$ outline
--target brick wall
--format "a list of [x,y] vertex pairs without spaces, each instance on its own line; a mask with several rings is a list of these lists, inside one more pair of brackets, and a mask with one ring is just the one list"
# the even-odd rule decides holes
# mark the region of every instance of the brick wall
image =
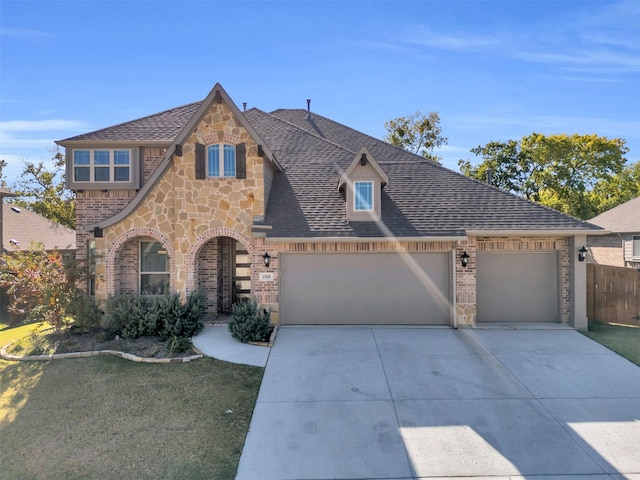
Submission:
[[163,159],[166,150],[162,148],[148,147],[143,148],[143,165],[142,169],[143,175],[143,184],[147,183],[151,175]]

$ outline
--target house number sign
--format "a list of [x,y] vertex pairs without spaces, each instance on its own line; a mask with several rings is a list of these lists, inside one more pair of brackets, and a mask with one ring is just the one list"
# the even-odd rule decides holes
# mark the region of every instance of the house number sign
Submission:
[[268,281],[274,281],[275,277],[274,273],[272,272],[261,272],[263,273],[259,273],[259,281],[263,282]]

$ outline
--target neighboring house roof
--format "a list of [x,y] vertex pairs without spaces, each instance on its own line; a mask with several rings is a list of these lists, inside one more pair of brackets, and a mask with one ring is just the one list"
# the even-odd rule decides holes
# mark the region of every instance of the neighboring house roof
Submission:
[[2,198],[9,197],[13,197],[18,196],[6,188],[0,187],[0,199]]
[[597,216],[588,221],[614,233],[631,233],[640,232],[640,197],[635,198],[604,212]]
[[[76,234],[74,230],[52,221],[25,208],[6,203],[2,205],[3,211],[3,248],[5,252],[12,252],[18,249],[28,249],[32,242],[42,243],[46,250],[70,250],[76,248]],[[18,242],[18,248],[13,244],[11,240]]]
[[[182,141],[219,90],[241,122],[266,150],[267,155],[279,171],[275,174],[264,220],[260,223],[273,227],[265,232],[270,237],[284,238],[373,237],[394,235],[405,237],[454,237],[511,232],[526,232],[603,233],[599,227],[521,198],[443,167],[436,163],[304,109],[281,109],[268,113],[255,108],[241,113],[217,83],[206,100],[60,141],[63,146],[77,143],[131,141],[147,144],[161,140],[170,145],[161,164],[138,194],[122,212],[96,226],[108,226],[127,216],[145,196],[171,162],[174,146]],[[381,222],[347,222],[344,199],[337,188],[343,174],[364,147],[389,179],[381,195]]]

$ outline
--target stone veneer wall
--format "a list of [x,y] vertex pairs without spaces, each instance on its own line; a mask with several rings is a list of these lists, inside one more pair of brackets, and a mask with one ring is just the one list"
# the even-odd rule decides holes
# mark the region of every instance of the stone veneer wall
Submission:
[[[95,240],[99,251],[106,252],[104,263],[96,268],[103,273],[107,281],[97,284],[97,295],[103,298],[115,289],[114,266],[117,251],[132,234],[146,234],[156,239],[163,238],[163,245],[172,253],[171,288],[186,295],[196,287],[197,279],[196,257],[200,247],[216,236],[228,236],[241,242],[250,253],[252,249],[250,237],[254,216],[264,215],[264,190],[263,173],[265,159],[259,156],[257,145],[247,131],[237,123],[230,109],[223,103],[213,103],[193,132],[183,143],[182,157],[174,156],[172,164],[154,186],[132,214],[118,223],[104,229],[104,238]],[[246,179],[220,178],[195,179],[195,143],[208,144],[222,142],[233,144],[246,143]],[[109,216],[120,210],[120,205]],[[227,282],[232,280],[228,275]]]

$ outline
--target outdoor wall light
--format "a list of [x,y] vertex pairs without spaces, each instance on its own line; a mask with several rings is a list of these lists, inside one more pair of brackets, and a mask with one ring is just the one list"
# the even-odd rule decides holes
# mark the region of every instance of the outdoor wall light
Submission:
[[468,263],[469,256],[466,251],[464,251],[461,256],[461,263],[462,267],[467,267]]
[[580,262],[584,262],[587,256],[588,251],[587,249],[584,245],[579,249],[578,254],[578,259]]
[[269,252],[265,252],[263,256],[262,256],[264,263],[265,267],[269,267],[270,263],[271,256],[267,253]]

